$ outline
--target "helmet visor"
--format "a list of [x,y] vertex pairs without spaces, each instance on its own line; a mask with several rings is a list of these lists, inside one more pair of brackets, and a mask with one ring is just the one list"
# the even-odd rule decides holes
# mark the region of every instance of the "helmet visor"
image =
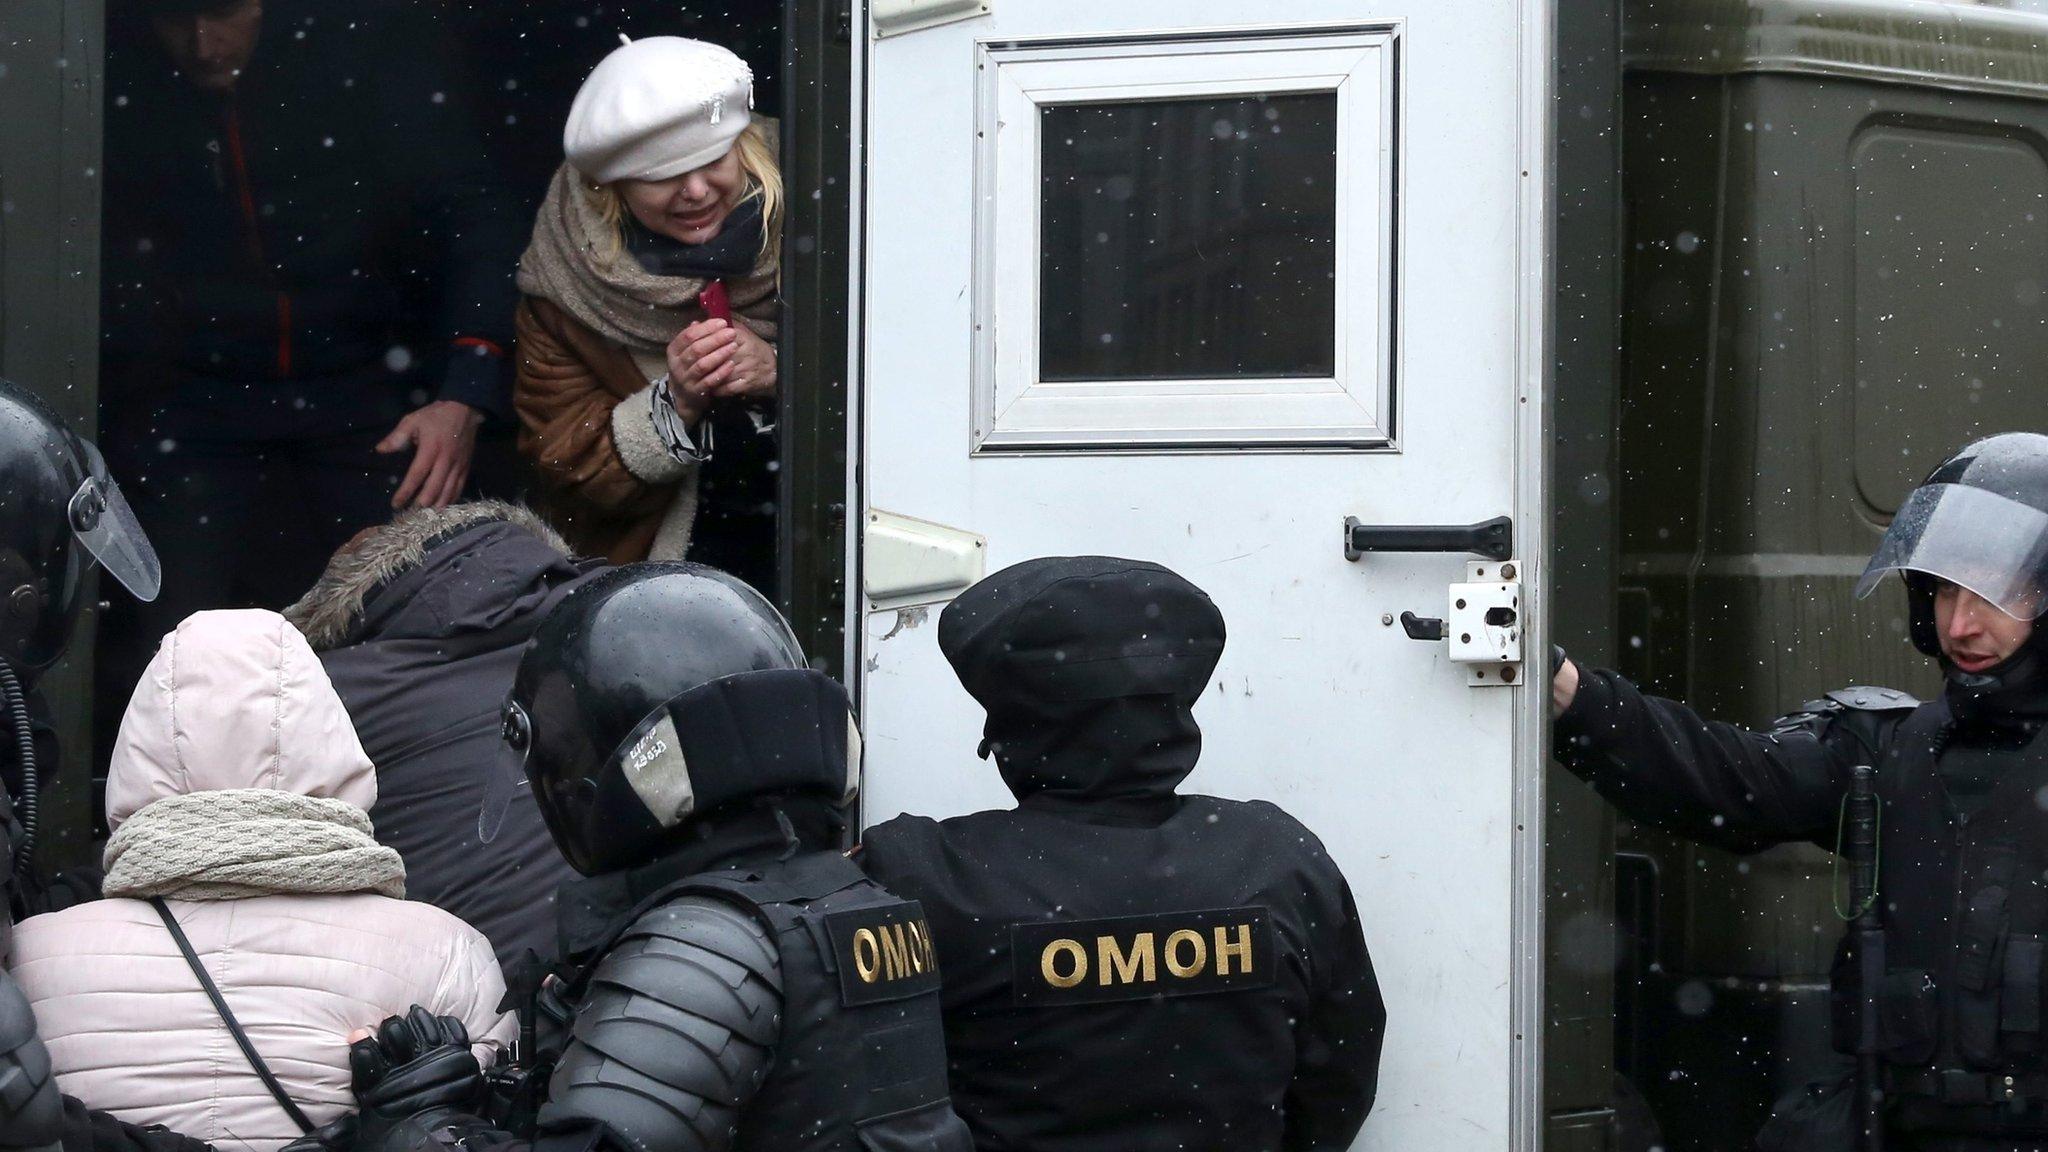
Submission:
[[68,513],[73,533],[94,558],[137,599],[145,602],[154,601],[161,587],[161,567],[159,558],[96,448],[87,441],[84,446],[91,470],[69,502]]
[[1967,589],[2016,619],[2033,621],[2048,607],[2048,595],[2044,595],[2044,569],[2048,569],[2048,513],[1980,488],[1955,484],[1928,484],[1913,491],[1899,511],[1855,588],[1858,597],[1867,597],[1890,571],[1915,572],[1932,576]]
[[486,779],[478,814],[477,832],[480,843],[491,844],[499,834],[505,817],[518,792],[530,786],[525,769],[531,746],[531,725],[523,708],[515,701],[507,701],[502,712],[500,746],[497,755],[484,758]]

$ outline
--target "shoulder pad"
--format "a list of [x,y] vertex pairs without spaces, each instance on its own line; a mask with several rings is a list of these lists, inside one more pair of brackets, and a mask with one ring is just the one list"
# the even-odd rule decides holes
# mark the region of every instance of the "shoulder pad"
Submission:
[[1910,694],[1894,689],[1858,686],[1832,691],[1821,699],[1805,703],[1796,711],[1779,718],[1772,727],[1772,735],[1779,737],[1803,735],[1825,743],[1840,737],[1854,740],[1860,747],[1857,756],[1877,756],[1886,744],[1889,733],[1905,715],[1923,704]]
[[1912,710],[1919,707],[1922,702],[1910,694],[1896,689],[1865,686],[1851,686],[1826,693],[1826,700],[1843,708],[1859,711],[1878,711]]
[[573,1021],[572,1038],[556,1066],[540,1121],[562,1123],[573,1117],[599,1121],[629,1149],[689,1152],[726,1145],[705,1135],[727,1131],[768,1070],[781,1029],[780,957],[765,927],[744,909],[715,897],[689,895],[662,904],[639,917],[599,962]]
[[53,1077],[51,1058],[37,1034],[35,1021],[28,1000],[10,975],[0,971],[0,1144],[14,1149],[57,1144],[63,1134],[64,1109],[59,1087]]
[[608,981],[667,1002],[686,996],[696,981],[706,976],[736,988],[753,980],[779,996],[781,988],[779,950],[764,924],[748,911],[717,897],[690,893],[646,911],[621,934],[611,949],[597,962],[593,983]]

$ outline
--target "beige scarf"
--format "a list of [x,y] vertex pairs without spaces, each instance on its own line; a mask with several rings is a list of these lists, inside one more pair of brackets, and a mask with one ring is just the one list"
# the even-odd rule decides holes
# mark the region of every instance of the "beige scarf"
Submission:
[[[624,249],[614,226],[606,221],[584,190],[584,179],[566,164],[557,171],[537,217],[531,243],[520,262],[516,282],[523,293],[549,300],[599,335],[634,352],[660,354],[683,327],[705,317],[696,301],[707,280],[650,274]],[[737,317],[764,339],[774,340],[776,325],[771,317],[777,268],[770,264],[757,266],[746,278],[726,281],[729,301]]]
[[338,799],[309,797],[266,789],[227,789],[165,797],[142,807],[116,830],[105,848],[103,890],[108,897],[172,897],[188,900],[224,900],[263,895],[370,892],[403,899],[406,873],[398,852],[375,842],[370,818],[361,808]]

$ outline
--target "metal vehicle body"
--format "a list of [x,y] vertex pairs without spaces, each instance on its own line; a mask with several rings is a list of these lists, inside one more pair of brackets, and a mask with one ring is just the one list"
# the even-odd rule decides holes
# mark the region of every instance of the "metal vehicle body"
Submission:
[[[781,495],[783,606],[812,654],[854,690],[868,732],[866,821],[1007,803],[975,749],[979,722],[934,646],[936,607],[977,573],[1043,553],[1116,552],[1168,563],[1210,592],[1228,617],[1232,641],[1199,716],[1207,746],[1192,788],[1286,805],[1331,845],[1353,884],[1392,1012],[1382,1093],[1361,1148],[1616,1148],[1617,1068],[1648,1098],[1670,1148],[1712,1148],[1825,1058],[1819,991],[1834,934],[1823,856],[1790,848],[1743,861],[1623,827],[1546,758],[1545,650],[1552,640],[1722,717],[1753,723],[1845,682],[1930,687],[1904,639],[1902,602],[1852,606],[1849,585],[1909,478],[1971,434],[2037,426],[2048,246],[2048,15],[1926,0],[1433,0],[1429,3],[1009,0],[737,0],[722,11],[768,48],[750,57],[780,116],[786,186]],[[39,382],[82,429],[94,413],[98,187],[103,12],[97,0],[16,0],[0,18],[0,374]],[[52,855],[91,856],[82,772],[45,801]],[[499,85],[505,62],[472,46],[498,112],[545,115],[546,84]],[[665,0],[635,0],[617,13],[628,31],[705,33]],[[86,730],[82,668],[47,679],[70,745]],[[1474,525],[1510,520],[1507,552],[1482,533],[1401,539],[1376,528]]]
[[[981,717],[938,654],[930,606],[980,572],[1046,553],[1122,554],[1167,564],[1212,594],[1231,634],[1212,690],[1196,709],[1205,744],[1190,790],[1277,801],[1309,823],[1348,874],[1391,1014],[1377,1106],[1360,1148],[1534,1147],[1538,1125],[1543,688],[1523,677],[1523,652],[1542,652],[1546,352],[1548,12],[1539,4],[1440,2],[1373,19],[1348,2],[1270,4],[1255,24],[1233,3],[1006,3],[922,6],[936,23],[900,22],[871,7],[861,53],[853,448],[861,515],[848,648],[868,743],[864,819],[1008,805],[996,775],[973,759]],[[1496,536],[1385,533],[1387,526],[1463,526],[1499,517],[1513,526]],[[1402,615],[1443,620],[1443,638],[1411,639]]]

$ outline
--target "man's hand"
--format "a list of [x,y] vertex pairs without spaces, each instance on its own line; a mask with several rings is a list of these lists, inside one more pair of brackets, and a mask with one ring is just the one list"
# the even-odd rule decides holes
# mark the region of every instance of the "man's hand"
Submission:
[[1575,663],[1568,658],[1563,658],[1559,649],[1560,658],[1553,676],[1552,691],[1553,719],[1559,717],[1568,709],[1575,698],[1581,677]]
[[388,436],[376,445],[376,451],[387,455],[413,447],[415,456],[391,502],[395,510],[410,506],[442,508],[460,496],[469,475],[481,413],[460,401],[433,401],[403,418]]

